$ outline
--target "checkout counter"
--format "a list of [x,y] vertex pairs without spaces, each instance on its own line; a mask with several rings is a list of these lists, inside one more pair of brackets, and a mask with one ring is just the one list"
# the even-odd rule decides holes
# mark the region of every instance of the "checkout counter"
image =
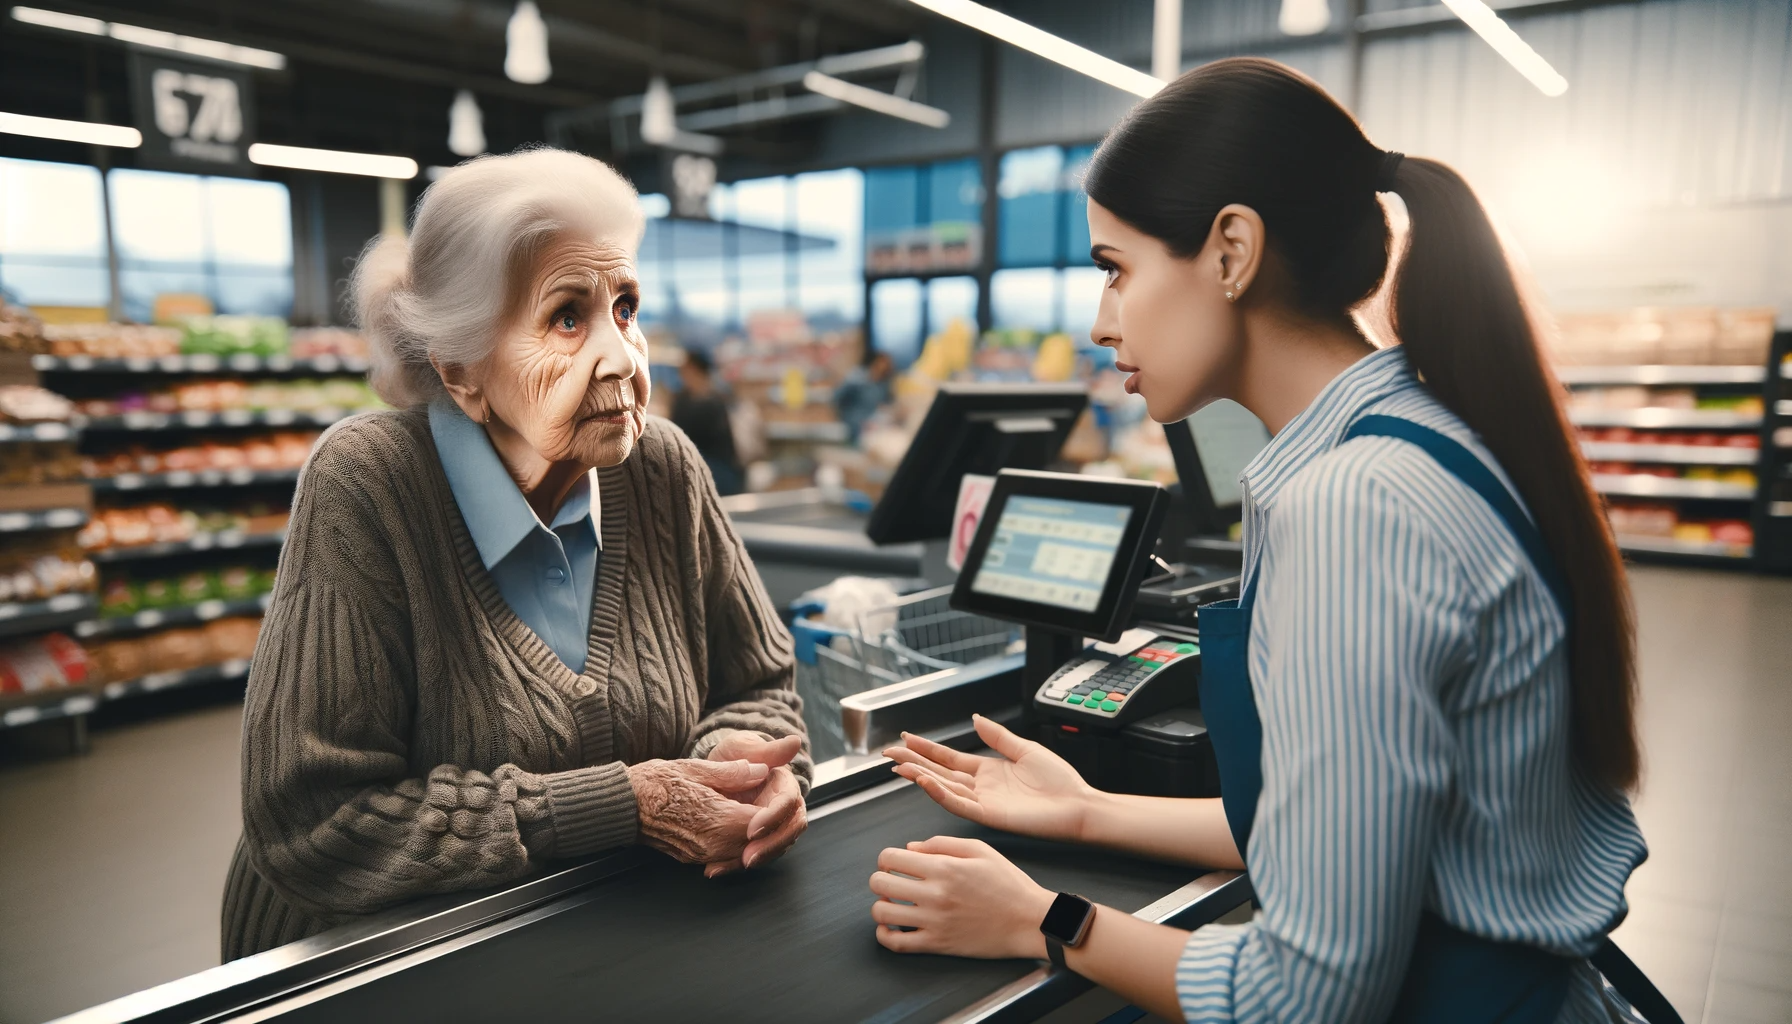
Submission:
[[[942,833],[986,839],[1047,887],[1080,894],[1148,920],[1191,929],[1213,921],[1252,898],[1248,880],[1239,873],[1160,864],[1106,851],[998,833],[956,818],[893,773],[876,751],[906,729],[967,750],[980,745],[967,720],[975,711],[1046,736],[1098,779],[1168,777],[1140,753],[1191,764],[1202,746],[1187,704],[1198,663],[1198,635],[1188,614],[1196,595],[1224,593],[1224,573],[1147,573],[1166,497],[1157,485],[1003,471],[953,594],[953,604],[1027,625],[1029,650],[859,693],[841,703],[851,753],[817,764],[806,835],[783,858],[763,869],[715,880],[651,851],[631,847],[561,866],[508,888],[426,899],[63,1018],[81,1024],[221,1021],[440,1022],[637,1020],[775,1022],[1015,1022],[1036,1020],[1090,990],[1087,980],[1036,961],[985,961],[891,953],[876,942],[867,882],[879,850]],[[880,572],[889,550],[864,540],[823,545],[820,531],[850,536],[854,514],[794,497],[739,504],[732,512],[764,574],[779,543],[790,558],[835,558],[831,571]],[[1137,728],[1167,714],[1186,727],[1142,739]],[[1174,785],[1185,793],[1208,785],[1198,773]]]

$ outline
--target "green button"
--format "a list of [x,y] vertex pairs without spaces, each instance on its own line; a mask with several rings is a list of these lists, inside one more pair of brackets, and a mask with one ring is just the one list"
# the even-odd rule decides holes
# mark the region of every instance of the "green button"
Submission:
[[1199,648],[1195,643],[1179,643],[1176,647],[1176,653],[1181,654],[1199,654]]
[[1066,697],[1065,702],[1069,704],[1078,705],[1082,704],[1084,700],[1084,696],[1073,694]]
[[1118,710],[1120,706],[1117,702],[1105,700],[1099,705],[1101,711],[1114,712]]
[[1108,694],[1104,691],[1097,689],[1088,695],[1089,702],[1098,702],[1104,700]]

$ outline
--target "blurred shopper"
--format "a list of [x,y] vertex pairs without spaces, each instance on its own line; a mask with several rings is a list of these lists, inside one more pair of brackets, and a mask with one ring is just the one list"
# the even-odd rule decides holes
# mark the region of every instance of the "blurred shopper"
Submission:
[[353,276],[357,315],[372,347],[372,386],[396,409],[356,416],[330,429],[314,449],[298,487],[280,571],[250,672],[242,738],[243,828],[223,898],[223,952],[228,960],[294,941],[408,899],[514,881],[547,862],[638,842],[718,874],[770,862],[803,832],[807,760],[789,637],[683,434],[645,412],[650,388],[634,265],[644,223],[632,187],[604,163],[571,152],[541,149],[461,163],[424,192],[411,236],[371,243]]
[[840,420],[848,426],[850,442],[858,443],[864,424],[870,420],[879,409],[891,401],[893,382],[893,362],[888,353],[880,350],[870,349],[866,360],[848,374],[836,389],[835,404]]
[[[1155,421],[1173,423],[1220,397],[1243,403],[1275,436],[1245,471],[1245,585],[1241,600],[1201,608],[1201,705],[1218,762],[1221,799],[1180,800],[1097,793],[1049,749],[979,718],[978,734],[1000,756],[978,757],[914,737],[886,752],[943,807],[986,826],[1248,872],[1261,912],[1249,923],[1183,932],[1041,887],[984,842],[943,836],[883,852],[872,886],[879,941],[899,951],[1052,959],[1168,1019],[1208,1022],[1603,1022],[1636,1019],[1603,987],[1601,974],[1656,1024],[1679,1019],[1606,937],[1625,917],[1624,885],[1647,851],[1625,793],[1637,784],[1633,618],[1623,567],[1499,239],[1469,185],[1444,163],[1379,150],[1344,109],[1309,79],[1273,61],[1233,58],[1192,70],[1134,108],[1093,155],[1086,178],[1093,259],[1108,275],[1091,340],[1109,349]],[[1405,252],[1391,270],[1398,344],[1377,351],[1350,314],[1390,275],[1390,234],[1378,193],[1398,193],[1411,217]]]
[[670,418],[691,440],[709,467],[719,495],[739,494],[743,488],[743,471],[738,456],[727,403],[716,387],[711,358],[701,350],[689,349],[679,369],[681,388],[673,397]]

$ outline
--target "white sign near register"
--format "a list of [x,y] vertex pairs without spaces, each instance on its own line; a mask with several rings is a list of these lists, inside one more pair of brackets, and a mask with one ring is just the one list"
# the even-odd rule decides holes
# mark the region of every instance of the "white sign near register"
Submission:
[[1016,495],[1007,501],[971,589],[986,594],[1082,611],[1096,610],[1116,554],[1133,511],[1126,506]]

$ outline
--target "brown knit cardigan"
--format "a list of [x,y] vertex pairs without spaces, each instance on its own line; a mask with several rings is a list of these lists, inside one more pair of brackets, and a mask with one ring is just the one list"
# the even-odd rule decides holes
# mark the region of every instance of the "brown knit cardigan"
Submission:
[[[790,639],[719,502],[707,469],[688,439],[667,421],[651,417],[630,458],[600,472],[602,554],[583,673],[576,675],[508,608],[477,553],[444,475],[423,407],[353,417],[325,434],[301,475],[272,601],[252,663],[242,741],[243,831],[225,887],[221,947],[226,961],[270,948],[414,897],[514,881],[546,859],[576,857],[636,840],[637,810],[625,765],[650,758],[704,757],[732,730],[777,737],[803,733]],[[805,754],[794,766],[806,783],[811,767]]]

